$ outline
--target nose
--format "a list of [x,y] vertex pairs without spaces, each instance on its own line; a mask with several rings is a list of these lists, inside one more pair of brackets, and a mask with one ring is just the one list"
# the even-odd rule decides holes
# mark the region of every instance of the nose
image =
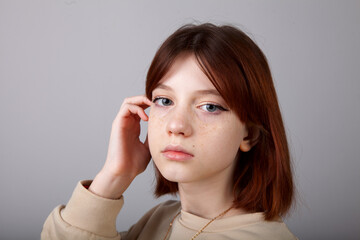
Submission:
[[181,135],[185,137],[187,137],[191,135],[193,131],[191,123],[191,119],[189,119],[189,114],[182,112],[183,113],[177,112],[173,112],[169,118],[166,127],[166,129],[169,135]]

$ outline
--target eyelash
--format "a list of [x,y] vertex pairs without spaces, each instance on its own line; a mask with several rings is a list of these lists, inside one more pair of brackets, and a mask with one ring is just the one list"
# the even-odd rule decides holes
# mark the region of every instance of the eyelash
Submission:
[[[208,105],[216,107],[216,110],[215,111],[212,112],[204,110],[203,108],[203,110],[209,113],[215,113],[216,111],[217,110],[222,111],[228,111],[228,109],[226,109],[223,107],[219,105],[210,103],[207,103],[200,106],[201,110],[203,106],[207,106]],[[157,104],[163,107],[169,106],[171,105],[161,105],[155,102],[159,101],[157,100],[161,100],[165,99],[170,101],[172,105],[173,101],[167,98],[163,97],[155,97],[153,101],[152,102]]]
[[[161,100],[165,99],[171,101],[171,103],[173,102],[169,99],[164,97],[155,97],[153,101],[153,103],[155,103],[159,100]],[[162,105],[161,105],[159,106],[164,106]],[[159,104],[158,103],[158,105],[159,105]]]

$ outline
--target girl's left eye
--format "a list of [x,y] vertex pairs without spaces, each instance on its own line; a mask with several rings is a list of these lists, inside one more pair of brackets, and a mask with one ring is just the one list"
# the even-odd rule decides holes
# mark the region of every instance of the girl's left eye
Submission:
[[221,111],[227,111],[226,109],[218,105],[212,104],[203,104],[205,105],[200,106],[200,108],[208,112],[212,113],[220,110]]

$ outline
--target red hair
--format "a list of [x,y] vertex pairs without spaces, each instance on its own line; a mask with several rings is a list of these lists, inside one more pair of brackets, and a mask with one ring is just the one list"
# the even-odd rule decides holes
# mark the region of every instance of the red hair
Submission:
[[[169,70],[179,54],[184,53],[194,54],[201,68],[229,106],[247,126],[250,139],[253,138],[254,145],[249,152],[238,152],[236,166],[233,180],[234,206],[250,212],[264,212],[266,220],[272,220],[286,213],[291,206],[294,190],[288,145],[276,94],[269,66],[265,56],[257,45],[244,33],[240,30],[231,26],[216,26],[212,24],[202,24],[200,25],[186,25],[177,30],[161,45],[152,62],[147,75],[146,88],[146,96],[151,99],[152,93],[162,78]],[[166,180],[156,168],[157,181],[155,195],[159,196],[169,193],[177,193],[178,189],[177,183]]]

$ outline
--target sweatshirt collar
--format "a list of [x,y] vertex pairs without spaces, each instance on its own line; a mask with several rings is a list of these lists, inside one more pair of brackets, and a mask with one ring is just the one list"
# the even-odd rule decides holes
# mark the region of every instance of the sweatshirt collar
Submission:
[[[262,212],[257,212],[259,213],[254,213],[244,214],[233,216],[215,220],[204,229],[204,232],[220,232],[226,230],[237,229],[243,226],[260,223],[260,222],[264,222],[264,216]],[[187,212],[181,210],[181,213],[179,219],[180,224],[187,228],[192,230],[197,231],[206,225],[210,220],[210,219],[203,218]]]

